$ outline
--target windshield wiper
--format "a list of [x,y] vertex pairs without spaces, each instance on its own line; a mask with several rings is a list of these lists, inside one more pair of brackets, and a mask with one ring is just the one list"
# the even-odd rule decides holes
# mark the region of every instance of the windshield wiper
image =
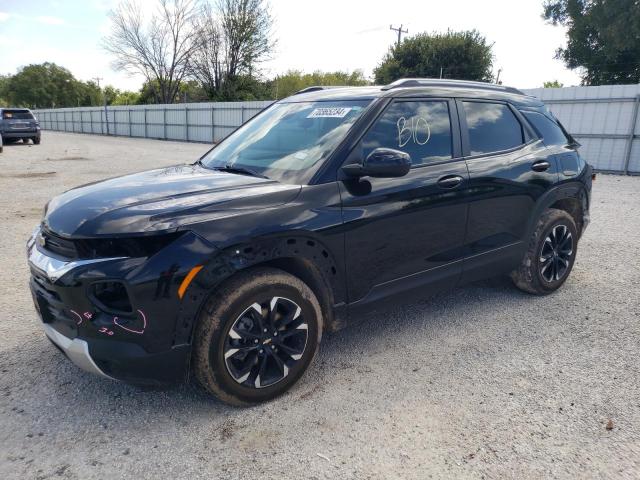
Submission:
[[217,167],[213,168],[214,170],[247,175],[266,179],[270,178],[268,177],[248,168],[239,166],[227,165],[223,167]]

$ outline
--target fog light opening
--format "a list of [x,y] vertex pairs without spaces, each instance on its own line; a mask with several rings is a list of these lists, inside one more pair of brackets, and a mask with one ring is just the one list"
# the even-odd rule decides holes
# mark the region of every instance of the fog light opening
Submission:
[[100,309],[118,313],[132,313],[133,309],[125,286],[122,282],[116,281],[104,281],[91,284],[91,297]]

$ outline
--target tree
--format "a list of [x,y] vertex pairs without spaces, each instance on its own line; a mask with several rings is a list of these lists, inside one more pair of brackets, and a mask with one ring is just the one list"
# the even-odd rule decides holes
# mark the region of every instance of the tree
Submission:
[[14,75],[9,78],[5,85],[7,100],[12,106],[39,107],[45,107],[49,108],[58,107],[85,106],[93,105],[101,96],[96,84],[78,81],[68,70],[53,63],[46,62],[38,65],[29,65],[21,69]]
[[188,80],[182,82],[179,87],[178,95],[179,99],[178,101],[186,103],[189,102],[203,102],[209,100],[208,96],[206,92],[200,83],[195,80]]
[[194,23],[200,10],[198,0],[157,0],[156,11],[151,14],[146,23],[141,6],[136,0],[126,0],[110,13],[112,25],[111,34],[104,39],[103,47],[115,57],[113,64],[114,68],[136,74],[141,74],[152,88],[154,97],[158,103],[173,103],[176,99],[180,84],[190,72],[191,59],[197,47]]
[[450,31],[443,34],[436,33],[432,34],[424,33],[406,39],[399,45],[395,45],[391,47],[379,66],[374,71],[376,84],[386,84],[404,77],[427,77],[436,78],[441,77],[466,80],[485,81],[493,81],[492,68],[493,57],[492,47],[480,33],[475,30],[458,32]]
[[128,91],[120,91],[113,100],[112,105],[135,105],[140,104],[140,95],[138,92]]
[[583,85],[627,84],[640,82],[640,3],[636,0],[545,0],[543,17],[555,25],[559,24],[567,27],[567,44],[565,48],[559,48],[556,53],[556,58],[563,60],[566,66],[571,69],[583,67],[582,80]]
[[358,70],[350,73],[338,71],[334,72],[324,72],[317,71],[310,74],[305,74],[299,71],[293,70],[289,70],[286,74],[277,76],[272,82],[273,84],[274,96],[278,99],[286,97],[304,88],[312,86],[359,86],[368,85],[369,83],[364,77],[362,71]]
[[132,105],[139,104],[140,100],[141,94],[137,92],[127,91],[123,91],[114,87],[111,85],[106,85],[103,91],[104,98],[105,96],[107,105]]
[[562,88],[563,86],[564,85],[557,80],[552,80],[554,81],[547,81],[543,83],[543,88]]
[[204,5],[200,19],[196,22],[198,35],[197,48],[192,60],[192,73],[212,99],[236,99],[238,91],[246,90],[247,82],[251,83],[250,78],[256,75],[260,62],[267,59],[275,44],[271,33],[273,22],[266,0],[218,0],[213,5],[208,3]]
[[83,106],[88,106],[101,105],[103,98],[102,93],[100,87],[93,81],[86,82],[77,82],[78,95],[79,99],[79,104]]
[[5,107],[9,106],[8,97],[8,87],[10,76],[8,75],[0,75],[0,107]]

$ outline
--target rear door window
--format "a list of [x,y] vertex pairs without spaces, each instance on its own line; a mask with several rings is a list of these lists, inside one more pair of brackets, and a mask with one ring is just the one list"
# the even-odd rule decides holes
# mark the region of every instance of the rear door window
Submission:
[[451,160],[452,156],[452,130],[448,102],[444,100],[434,100],[432,101],[397,101],[391,104],[365,135],[361,141],[363,159],[367,157],[374,149],[383,147],[403,151],[411,156],[412,166]]
[[520,146],[524,143],[524,134],[522,126],[516,116],[506,104],[485,102],[463,101],[463,108],[465,113],[468,130],[470,155],[478,155],[507,150]]

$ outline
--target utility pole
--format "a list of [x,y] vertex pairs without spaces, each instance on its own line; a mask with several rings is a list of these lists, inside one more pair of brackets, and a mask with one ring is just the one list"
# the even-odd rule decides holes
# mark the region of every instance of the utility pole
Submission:
[[495,83],[498,84],[500,84],[500,75],[502,71],[502,68],[499,68],[498,71]]
[[408,30],[406,29],[403,30],[403,26],[402,23],[399,27],[395,28],[391,25],[390,26],[390,30],[397,31],[398,38],[397,41],[397,46],[399,47],[401,43],[401,37],[402,33],[408,33]]
[[[108,136],[109,134],[108,111],[107,106],[107,101],[106,92],[102,92],[103,94],[104,107],[104,111],[106,127],[106,132]],[[91,80],[95,80],[99,89],[100,89],[100,81],[104,78],[100,77],[95,77]]]

